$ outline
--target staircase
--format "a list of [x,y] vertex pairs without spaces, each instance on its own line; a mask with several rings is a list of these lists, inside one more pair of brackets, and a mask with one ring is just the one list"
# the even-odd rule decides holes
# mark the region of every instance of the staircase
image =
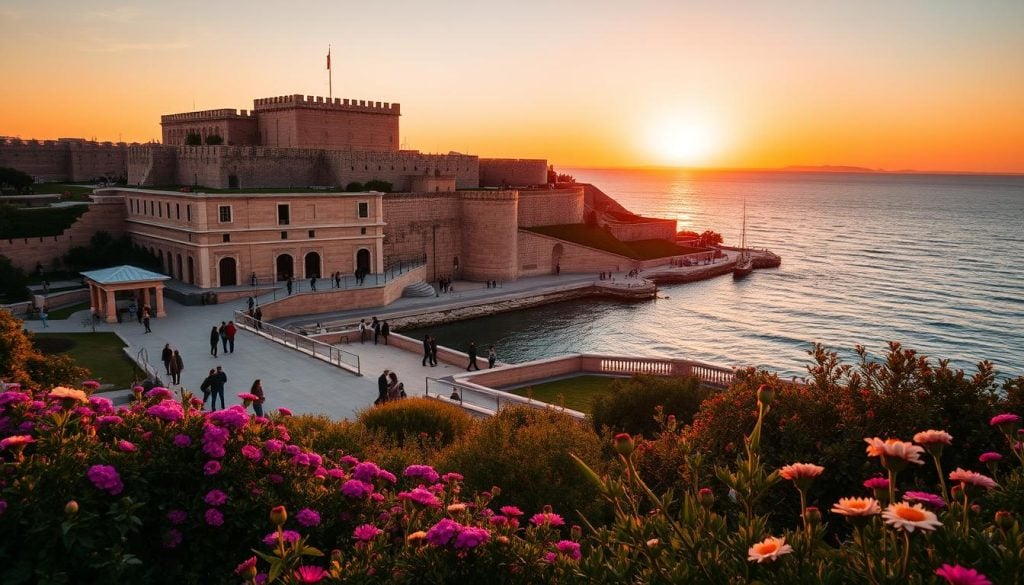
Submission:
[[436,292],[433,286],[423,281],[419,281],[404,288],[402,295],[404,297],[432,297],[436,296]]

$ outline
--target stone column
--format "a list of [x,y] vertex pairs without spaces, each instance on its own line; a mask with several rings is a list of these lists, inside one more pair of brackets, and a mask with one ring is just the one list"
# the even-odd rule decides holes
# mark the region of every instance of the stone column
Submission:
[[105,290],[105,307],[106,323],[117,323],[115,292],[112,290]]
[[164,308],[163,291],[163,285],[158,285],[155,290],[156,304],[156,317],[160,318],[167,316]]
[[[142,289],[143,306],[148,308],[150,305],[150,289],[151,288],[147,287]],[[140,313],[144,307],[137,307]]]

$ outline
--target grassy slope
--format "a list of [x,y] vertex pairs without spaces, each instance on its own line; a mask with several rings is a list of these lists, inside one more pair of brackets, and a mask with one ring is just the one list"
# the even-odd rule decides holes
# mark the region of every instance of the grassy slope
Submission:
[[55,339],[65,339],[73,342],[73,346],[68,350],[61,352],[71,356],[79,365],[90,370],[93,378],[102,383],[112,383],[117,388],[130,388],[138,367],[122,352],[124,344],[116,334],[108,332],[100,333],[37,333],[32,336],[39,340]]

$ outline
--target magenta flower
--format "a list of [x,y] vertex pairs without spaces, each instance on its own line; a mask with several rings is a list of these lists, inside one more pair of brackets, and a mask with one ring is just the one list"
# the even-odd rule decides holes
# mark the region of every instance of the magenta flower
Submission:
[[117,444],[119,450],[123,452],[133,452],[137,451],[136,445],[126,440],[120,440]]
[[192,442],[191,437],[185,434],[181,434],[179,433],[174,436],[172,441],[173,445],[180,448],[184,448],[190,446]]
[[163,547],[167,549],[173,549],[179,546],[183,540],[183,536],[180,530],[173,528],[167,531],[164,535],[163,542]]
[[357,540],[365,542],[372,540],[377,536],[383,533],[382,530],[371,524],[363,524],[357,527],[356,527],[353,533],[353,537]]
[[377,472],[376,478],[383,481],[393,484],[397,482],[396,476],[389,471],[382,469]]
[[12,403],[28,402],[32,399],[29,394],[13,390],[10,390],[0,393],[0,406]]
[[167,518],[170,523],[174,525],[180,525],[184,524],[187,520],[187,514],[184,510],[177,509],[167,512]]
[[868,489],[875,490],[888,490],[889,486],[889,480],[885,478],[881,477],[875,477],[867,480],[863,482],[863,486]]
[[549,512],[542,512],[544,513],[539,513],[532,516],[530,522],[537,526],[544,526],[557,527],[564,526],[565,523],[563,518],[557,514]]
[[151,416],[170,422],[181,421],[184,417],[184,412],[179,402],[168,398],[146,409],[146,413]]
[[259,401],[259,397],[253,394],[249,393],[241,393],[237,395],[246,403],[246,405]]
[[436,546],[445,546],[460,532],[463,527],[457,522],[448,518],[443,518],[427,531],[426,539],[432,544]]
[[463,475],[455,472],[450,472],[443,475],[441,479],[447,483],[460,482],[464,480]]
[[463,527],[455,537],[453,547],[456,549],[472,549],[488,541],[490,537],[490,532],[484,528],[476,527]]
[[233,430],[240,430],[249,420],[249,416],[246,410],[241,405],[234,405],[226,409],[212,412],[207,415],[207,420],[218,426],[229,428]]
[[416,479],[420,479],[429,484],[433,484],[437,482],[440,477],[433,467],[426,465],[410,465],[404,470],[403,476]]
[[224,492],[218,489],[212,489],[204,497],[204,502],[211,506],[219,506],[227,503],[229,498]]
[[990,424],[992,426],[998,426],[1004,429],[1003,430],[1012,429],[1021,422],[1021,417],[1017,415],[1009,413],[1006,413],[997,415],[991,419]]
[[164,387],[157,386],[152,388],[145,394],[148,398],[171,399],[173,398],[173,393],[168,389]]
[[399,500],[408,500],[420,505],[428,507],[441,507],[441,500],[428,490],[422,487],[418,487],[408,492],[400,492],[397,496]]
[[241,450],[242,455],[248,459],[255,462],[260,460],[262,457],[262,453],[259,448],[251,445],[244,445]]
[[95,390],[99,389],[100,385],[99,381],[91,380],[86,380],[81,383],[82,387],[91,390]]
[[362,498],[373,492],[374,488],[372,484],[359,480],[354,479],[346,481],[342,486],[341,489],[342,494],[350,498]]
[[293,456],[297,455],[301,452],[301,448],[297,445],[286,445],[283,450],[286,455]]
[[87,473],[89,480],[93,483],[96,488],[107,492],[111,495],[119,495],[123,490],[123,484],[117,471],[113,466],[103,465],[93,465],[89,469]]
[[[286,544],[293,544],[299,540],[300,540],[301,536],[298,532],[290,530],[284,530],[282,533],[282,538]],[[278,534],[276,531],[268,534],[261,540],[265,545],[273,547],[277,545],[278,539]]]
[[985,452],[979,456],[979,461],[986,464],[993,463],[1001,461],[1003,457],[1000,453],[994,452]]
[[215,527],[219,527],[223,525],[224,519],[223,515],[218,509],[214,508],[208,508],[205,513],[205,520],[208,525]]
[[942,497],[931,493],[916,491],[906,491],[903,497],[904,500],[911,503],[921,503],[933,509],[940,509],[945,508],[946,504]]
[[286,417],[294,415],[290,409],[284,407],[280,407],[278,410],[279,414]]
[[243,576],[248,574],[255,575],[257,562],[256,556],[252,556],[238,565],[234,571],[236,575]]
[[992,585],[990,580],[982,574],[973,569],[966,568],[958,565],[943,564],[939,569],[936,569],[935,574],[945,579],[948,585]]
[[567,540],[561,540],[556,545],[558,552],[571,558],[578,561],[581,557],[580,544],[576,542]]
[[499,510],[503,515],[511,517],[519,517],[523,515],[523,513],[518,507],[514,506],[502,506]]
[[264,443],[264,447],[268,453],[280,453],[284,447],[284,443],[277,439],[269,439]]
[[351,476],[355,479],[367,482],[372,482],[380,471],[380,468],[375,464],[371,462],[361,462],[356,465]]
[[113,404],[112,401],[104,397],[98,396],[89,396],[89,403],[98,414],[108,414],[114,412]]
[[321,567],[315,566],[302,565],[295,571],[294,575],[298,583],[317,583],[323,579],[328,573]]
[[296,520],[302,525],[306,527],[311,527],[319,525],[321,521],[320,514],[316,511],[305,507],[296,514]]
[[279,484],[283,483],[284,479],[281,475],[277,474],[272,474],[268,475],[268,481],[274,484]]
[[210,476],[215,475],[219,473],[222,467],[219,461],[214,460],[210,460],[203,467],[205,475]]
[[113,425],[117,425],[122,423],[123,421],[122,417],[114,415],[103,415],[96,418],[95,422],[97,426]]

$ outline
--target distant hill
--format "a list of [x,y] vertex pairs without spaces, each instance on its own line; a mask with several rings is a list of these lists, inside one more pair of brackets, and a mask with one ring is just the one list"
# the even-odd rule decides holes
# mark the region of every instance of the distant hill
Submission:
[[863,167],[835,165],[821,165],[815,166],[793,165],[781,168],[780,170],[787,171],[810,172],[827,172],[850,173],[871,173],[880,172],[877,170]]

